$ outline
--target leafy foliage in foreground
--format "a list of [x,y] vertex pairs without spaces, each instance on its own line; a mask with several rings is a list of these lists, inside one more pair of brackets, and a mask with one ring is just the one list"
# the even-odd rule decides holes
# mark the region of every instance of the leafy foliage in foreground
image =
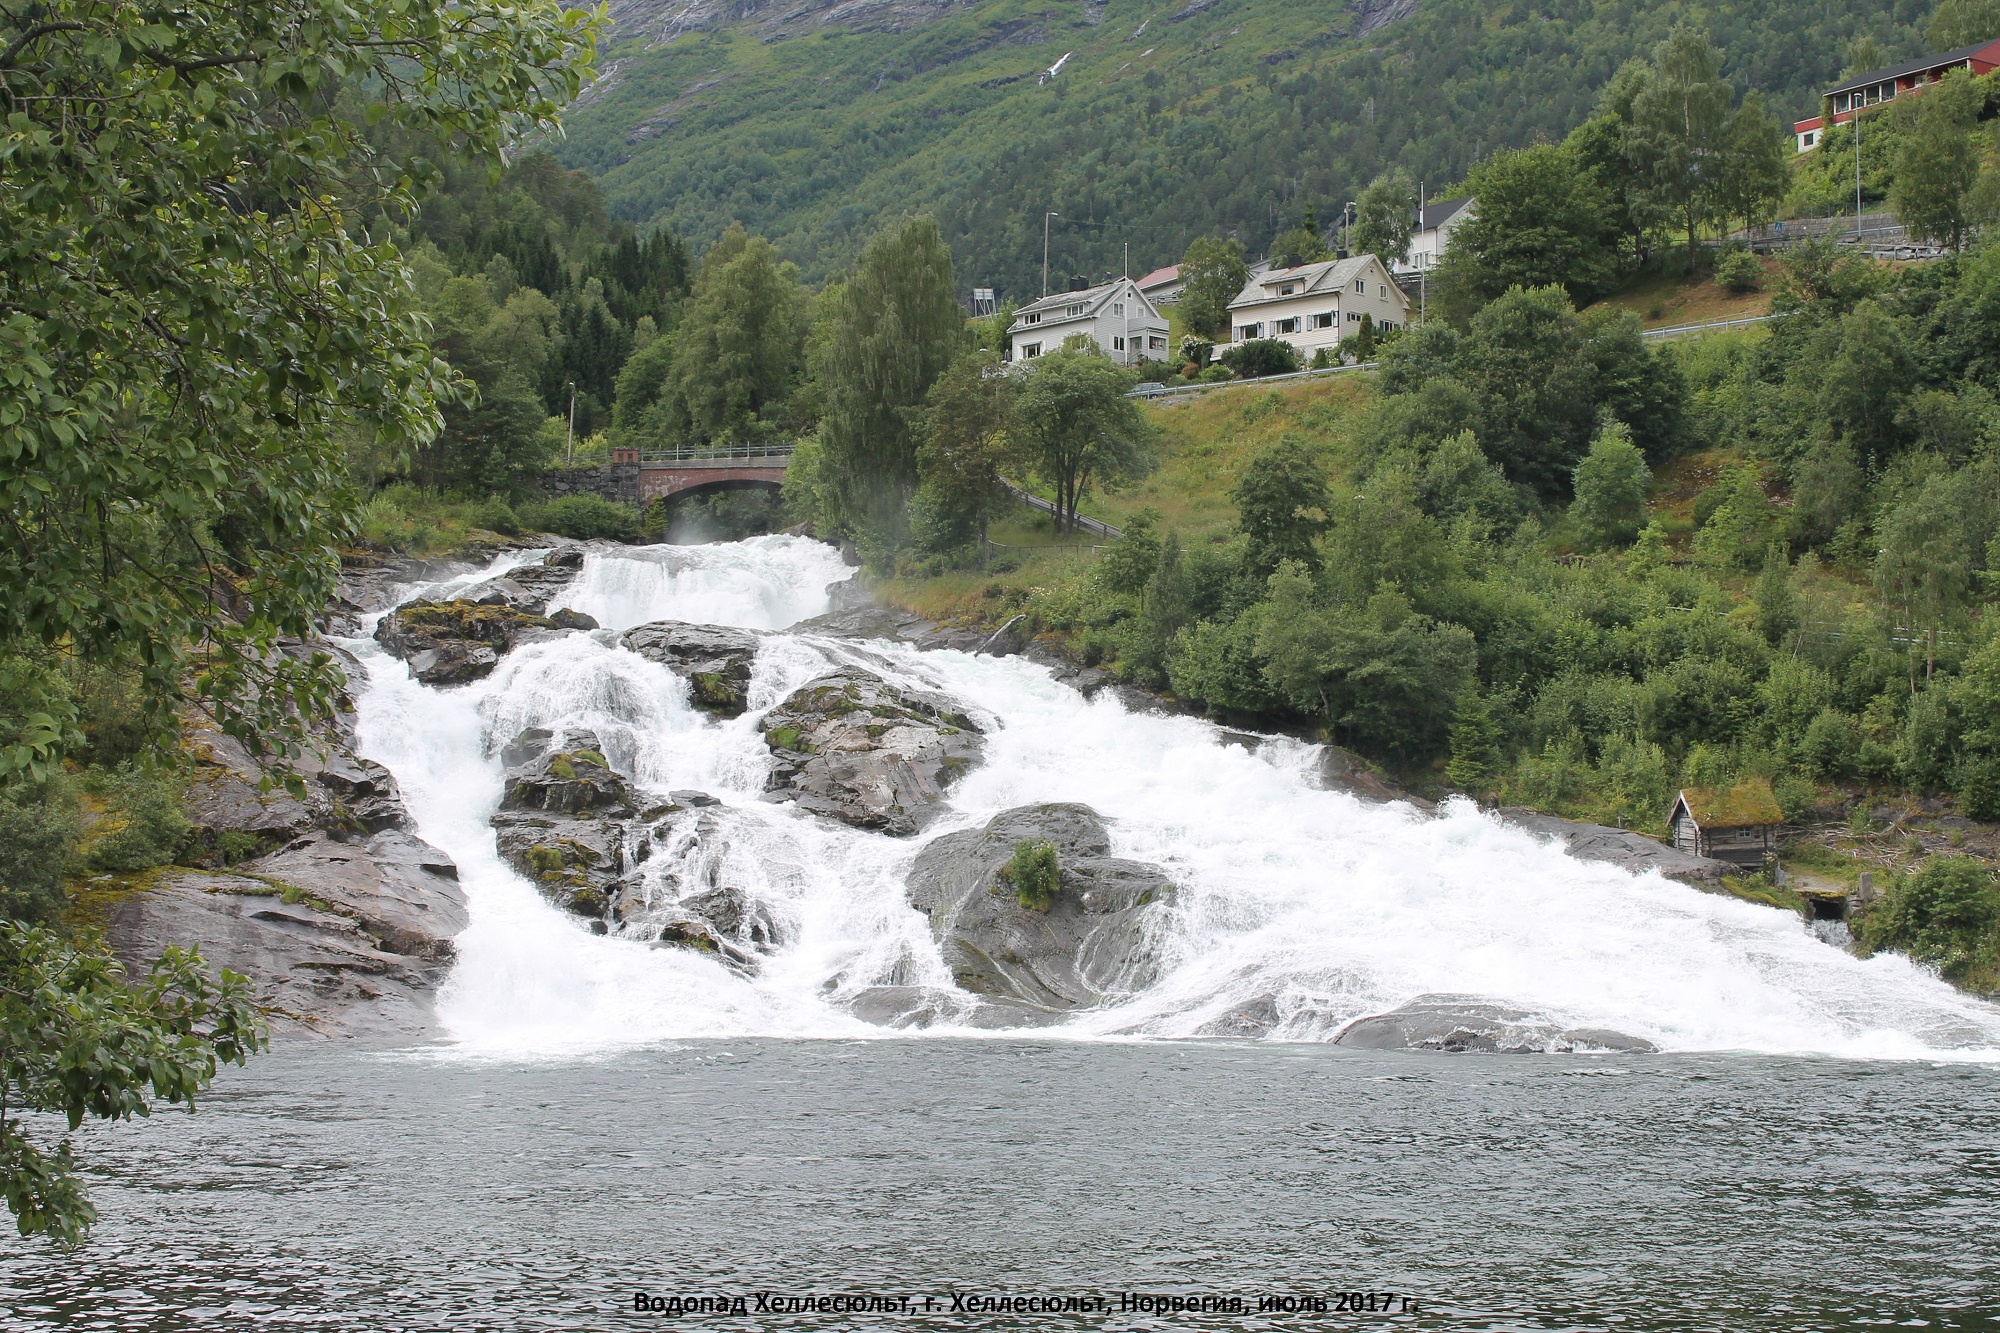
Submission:
[[149,1115],[157,1102],[194,1108],[196,1096],[209,1086],[221,1063],[239,1064],[266,1044],[262,1023],[248,999],[248,979],[226,971],[211,980],[197,952],[169,949],[138,984],[129,984],[118,962],[89,940],[71,941],[43,928],[0,921],[0,1185],[21,1236],[44,1234],[67,1245],[81,1243],[96,1215],[84,1191],[70,1140],[64,1136],[52,1150],[37,1142],[36,1125],[22,1116],[27,1111],[61,1114],[72,1133],[87,1119],[120,1120]]
[[[335,544],[351,531],[353,508],[345,471],[347,438],[366,433],[393,453],[428,440],[452,386],[428,347],[397,249],[363,235],[350,206],[407,216],[433,177],[420,156],[380,152],[335,104],[368,90],[370,115],[423,142],[492,156],[522,127],[549,122],[586,73],[591,21],[546,1],[504,8],[473,0],[414,6],[394,2],[151,5],[117,0],[59,0],[0,14],[0,80],[11,105],[0,139],[0,356],[0,523],[0,649],[69,654],[141,670],[155,728],[164,734],[189,695],[253,750],[297,735],[296,718],[329,710],[339,673],[323,655],[301,660],[275,651],[282,637],[304,637],[332,588]],[[45,775],[75,728],[75,715],[55,711],[0,755],[0,771]]]

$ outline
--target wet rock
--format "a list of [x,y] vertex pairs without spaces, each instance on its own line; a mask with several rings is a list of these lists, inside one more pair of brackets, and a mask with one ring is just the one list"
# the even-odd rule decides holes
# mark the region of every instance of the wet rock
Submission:
[[[907,882],[909,901],[926,915],[957,985],[972,993],[1046,1012],[1063,1012],[1144,987],[1155,975],[1146,926],[1152,909],[1171,894],[1172,884],[1159,867],[1109,856],[1109,840],[1101,819],[1087,805],[1057,804],[1019,807],[997,815],[982,828],[950,834],[932,841],[919,853]],[[1057,849],[1060,885],[1046,912],[1022,905],[1018,891],[999,874],[1023,840],[1048,841]]]
[[465,900],[451,858],[415,836],[392,774],[352,752],[352,715],[342,714],[317,738],[324,753],[306,752],[293,761],[304,792],[294,796],[277,783],[261,791],[270,770],[233,739],[205,727],[189,739],[194,763],[187,807],[196,831],[181,855],[207,863],[208,870],[172,870],[131,877],[106,892],[113,903],[103,920],[108,938],[129,969],[141,972],[166,944],[198,945],[209,962],[250,976],[260,1002],[272,1007],[274,1034],[408,1041],[432,1031],[431,996],[454,955],[452,940],[468,922]]
[[993,636],[990,630],[939,625],[914,613],[895,608],[863,604],[825,614],[792,625],[790,632],[853,640],[884,640],[911,645],[923,651],[947,649],[975,652]]
[[[1394,783],[1381,776],[1366,760],[1337,746],[1322,745],[1314,769],[1314,778],[1322,790],[1344,791],[1367,800],[1385,803],[1411,799],[1410,794]],[[1425,809],[1429,803],[1419,802]]]
[[956,1023],[961,1020],[965,1007],[962,996],[946,990],[917,986],[879,986],[860,991],[848,1003],[849,1011],[859,1020],[879,1026],[900,1029],[926,1029],[936,1025]]
[[158,875],[108,909],[105,938],[135,974],[169,945],[197,945],[210,968],[226,968],[250,977],[275,1037],[306,1036],[401,1042],[430,1036],[435,1026],[433,998],[449,959],[389,949],[340,903],[274,879],[242,873],[174,869]]
[[[520,566],[463,591],[461,599],[480,605],[506,607],[530,616],[545,615],[550,600],[575,580],[583,565],[583,552],[575,547],[551,551],[540,563]],[[589,627],[596,628],[594,620]]]
[[461,599],[441,603],[420,601],[405,604],[379,621],[374,637],[388,652],[407,662],[417,679],[431,685],[458,684],[482,678],[493,670],[501,656],[522,642],[555,630],[549,619],[519,611],[510,606]]
[[793,942],[797,930],[784,913],[733,880],[736,863],[729,853],[729,818],[715,799],[701,792],[674,792],[672,802],[646,812],[641,818],[650,822],[635,841],[638,865],[612,885],[608,920],[621,937],[708,952],[739,972],[754,972],[764,958]]
[[859,667],[843,667],[807,683],[760,719],[759,725],[776,762],[767,786],[767,799],[796,802],[801,808],[859,827],[905,837],[934,818],[944,788],[979,759],[985,743],[979,727],[959,705],[943,695],[898,687]]
[[635,814],[629,784],[605,761],[595,732],[570,732],[560,737],[545,728],[521,732],[502,751],[508,767],[500,810],[492,818],[498,852],[555,904],[584,917],[603,918],[610,907],[616,883],[631,868],[629,824]]
[[1266,995],[1237,1004],[1198,1028],[1198,1035],[1211,1037],[1258,1038],[1265,1036],[1278,1026],[1280,1020],[1275,997]]
[[637,627],[623,634],[620,644],[641,656],[661,664],[689,682],[692,704],[720,717],[738,717],[746,708],[752,668],[759,646],[758,636],[745,630],[661,620]]
[[[568,733],[562,746],[543,749],[507,775],[501,806],[502,811],[535,811],[572,816],[600,813],[631,813],[631,792],[624,778],[612,770],[600,750],[598,737],[592,732]],[[519,754],[533,745],[518,738],[507,750]]]
[[555,628],[565,630],[586,631],[600,628],[599,622],[587,614],[565,607],[550,613],[548,619]]
[[1420,996],[1387,1013],[1361,1018],[1348,1025],[1334,1040],[1336,1045],[1372,1050],[1403,1050],[1463,1053],[1529,1054],[1601,1051],[1640,1053],[1658,1049],[1649,1041],[1605,1029],[1565,1027],[1545,1017],[1471,996],[1435,994]]
[[1656,869],[1665,877],[1701,889],[1721,889],[1723,875],[1739,873],[1737,867],[1717,860],[1696,856],[1630,830],[1566,820],[1517,807],[1503,807],[1497,812],[1503,821],[1561,843],[1571,856],[1584,860],[1607,862],[1637,874]]

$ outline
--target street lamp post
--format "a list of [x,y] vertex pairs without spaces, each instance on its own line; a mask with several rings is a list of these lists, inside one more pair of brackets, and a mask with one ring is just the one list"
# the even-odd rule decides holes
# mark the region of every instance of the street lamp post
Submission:
[[567,385],[570,391],[570,397],[568,413],[568,423],[566,449],[566,467],[573,466],[574,426],[574,421],[576,398],[576,387],[574,381],[569,381]]
[[1061,214],[1051,211],[1045,213],[1044,258],[1042,269],[1043,285],[1042,295],[1044,299],[1049,293],[1048,280],[1049,254],[1049,220]]

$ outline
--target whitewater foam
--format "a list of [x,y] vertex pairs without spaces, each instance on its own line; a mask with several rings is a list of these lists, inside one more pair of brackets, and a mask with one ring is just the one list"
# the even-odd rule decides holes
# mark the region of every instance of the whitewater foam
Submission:
[[[923,917],[904,901],[903,879],[920,843],[844,828],[760,800],[768,760],[755,716],[831,665],[859,661],[889,678],[963,699],[989,727],[986,760],[955,787],[933,837],[1027,802],[1082,801],[1106,816],[1118,855],[1162,864],[1182,889],[1154,923],[1161,979],[1142,992],[1079,1014],[1053,1033],[1081,1038],[1194,1036],[1228,1011],[1250,1005],[1277,1016],[1274,1039],[1328,1040],[1350,1021],[1428,993],[1475,994],[1577,1026],[1622,1030],[1671,1050],[1738,1050],[1897,1058],[1991,1058],[2000,1048],[2000,1013],[1893,955],[1861,960],[1814,939],[1795,915],[1583,861],[1459,802],[1434,817],[1313,787],[1314,747],[1278,738],[1246,751],[1200,720],[1131,713],[1106,693],[1087,701],[1031,663],[782,632],[827,607],[826,586],[848,575],[831,548],[794,537],[592,554],[559,605],[587,612],[608,628],[518,649],[486,680],[448,691],[426,688],[366,639],[351,643],[369,677],[359,694],[361,748],[396,773],[421,834],[456,859],[472,913],[439,1014],[465,1050],[571,1051],[706,1035],[889,1036],[847,1014],[842,1002],[876,984],[952,987]],[[528,725],[596,730],[612,763],[649,790],[697,787],[718,797],[716,844],[657,856],[648,874],[723,876],[784,921],[791,942],[749,979],[698,953],[592,934],[499,860],[489,822],[501,792],[498,747]],[[765,630],[745,716],[720,723],[690,707],[684,681],[616,645],[616,631],[663,618]],[[713,865],[679,865],[676,856],[720,858]]]

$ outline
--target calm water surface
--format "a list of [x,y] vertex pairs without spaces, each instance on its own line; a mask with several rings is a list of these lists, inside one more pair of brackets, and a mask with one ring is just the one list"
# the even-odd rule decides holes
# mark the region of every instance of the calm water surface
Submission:
[[[1700,1329],[1994,1328],[2000,1268],[2000,1072],[1990,1067],[1719,1056],[1493,1058],[1374,1054],[1308,1046],[917,1040],[686,1043],[577,1061],[483,1062],[441,1053],[286,1048],[226,1077],[199,1114],[86,1132],[82,1141],[103,1221],[88,1249],[69,1257],[9,1238],[0,1242],[0,1302],[9,1329],[590,1329],[618,1327]],[[908,1316],[797,1314],[713,1320],[634,1312],[634,1293],[931,1295],[938,1312]],[[1407,1316],[1172,1316],[1118,1312],[1118,1292],[1256,1297],[1355,1289],[1413,1297]],[[1105,1296],[1111,1312],[1087,1317],[950,1313],[951,1294]]]

